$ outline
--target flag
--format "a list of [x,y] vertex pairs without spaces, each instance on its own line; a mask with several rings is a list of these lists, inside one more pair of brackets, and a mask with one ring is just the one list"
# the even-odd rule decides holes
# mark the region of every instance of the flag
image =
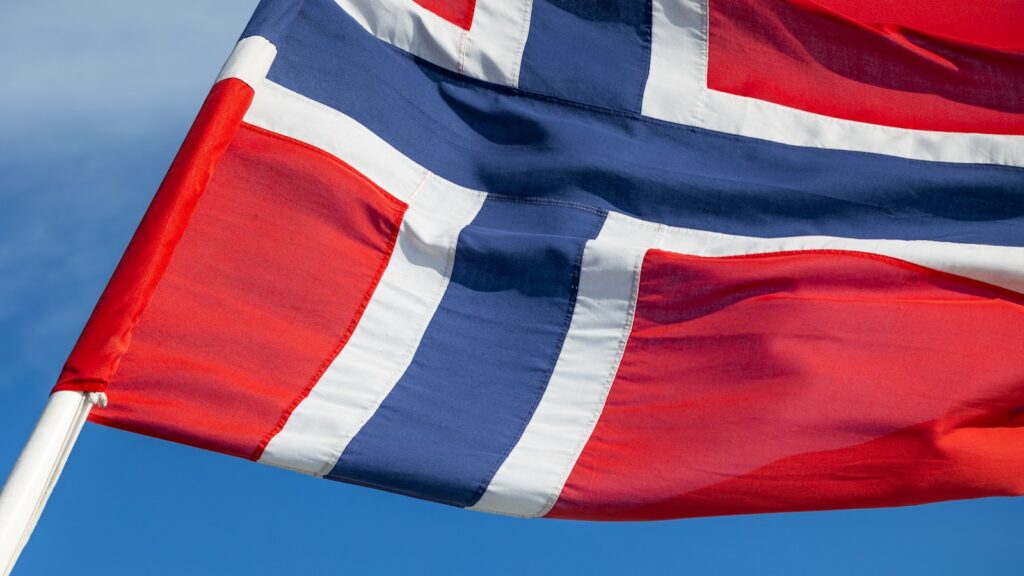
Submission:
[[59,377],[55,390],[105,391],[110,404],[89,416],[95,422],[318,476],[476,510],[528,517],[626,520],[894,505],[1024,493],[1024,37],[1024,13],[1012,1],[867,3],[848,0],[628,0],[601,2],[548,0],[263,0],[239,40]]

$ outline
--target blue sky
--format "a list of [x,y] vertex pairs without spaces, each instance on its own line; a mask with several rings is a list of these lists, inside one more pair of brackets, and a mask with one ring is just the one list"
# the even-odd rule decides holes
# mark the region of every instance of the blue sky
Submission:
[[[92,574],[196,574],[531,573],[861,574],[865,572],[951,574],[1020,573],[1022,560],[1024,499],[991,499],[895,509],[734,517],[653,523],[606,524],[511,519],[463,511],[309,477],[88,424],[15,575]],[[0,52],[6,61],[0,80],[0,388],[7,410],[0,422],[0,469],[6,475],[43,405],[48,390],[216,74],[256,3],[249,0],[46,1],[6,0],[0,4]]]

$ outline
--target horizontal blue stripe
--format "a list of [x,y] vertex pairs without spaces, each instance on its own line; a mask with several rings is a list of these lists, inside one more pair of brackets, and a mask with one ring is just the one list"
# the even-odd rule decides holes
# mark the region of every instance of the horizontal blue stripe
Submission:
[[604,221],[604,214],[572,207],[489,197],[473,222],[460,233],[450,284],[408,368],[376,412],[348,446],[328,477],[459,506],[470,506],[476,503],[528,423],[546,387],[572,317],[582,252],[586,239],[595,237]]
[[522,57],[519,87],[524,90],[614,109],[640,113],[650,63],[651,29],[651,0],[632,0],[624,2],[585,0],[534,0],[528,38]]
[[498,194],[572,201],[677,226],[764,237],[823,234],[859,238],[921,239],[1024,246],[1024,170],[1012,167],[925,162],[872,154],[790,146],[673,124],[530,95],[460,77],[412,57],[372,37],[329,0],[307,0],[283,42],[269,76],[274,81],[335,108],[356,119],[418,163],[445,178],[465,186]]

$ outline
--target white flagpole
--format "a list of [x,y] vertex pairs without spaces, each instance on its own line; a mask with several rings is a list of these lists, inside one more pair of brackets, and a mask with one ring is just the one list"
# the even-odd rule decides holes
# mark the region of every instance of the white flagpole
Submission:
[[0,574],[8,576],[32,532],[84,424],[87,416],[94,405],[106,406],[105,394],[92,392],[60,391],[51,395],[45,408],[35,428],[23,449],[0,493]]

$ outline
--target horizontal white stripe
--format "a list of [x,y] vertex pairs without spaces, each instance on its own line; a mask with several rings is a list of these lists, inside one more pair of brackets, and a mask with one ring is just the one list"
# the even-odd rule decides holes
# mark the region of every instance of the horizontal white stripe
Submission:
[[903,260],[937,270],[978,280],[1018,292],[1024,293],[1024,248],[928,241],[858,239],[824,236],[806,236],[775,238],[748,237],[679,228],[669,228],[662,246],[664,250],[707,257],[733,256],[784,251],[813,250],[845,250],[879,254]]
[[519,441],[496,473],[484,494],[472,509],[518,516],[536,517],[545,515],[553,505],[592,431],[602,410],[620,361],[631,327],[642,260],[647,249],[656,245],[664,227],[655,225],[635,226],[635,222],[611,213],[597,238],[587,243],[582,260],[577,298],[570,326],[550,381],[536,410]]
[[706,89],[707,47],[707,15],[701,0],[652,0],[652,27],[651,58],[648,77],[643,96],[642,114],[678,123],[698,126],[702,125],[701,110]]
[[477,0],[471,29],[467,31],[421,6],[412,0],[336,0],[360,25],[380,39],[447,69],[480,79],[510,86],[517,86],[520,66],[532,11],[532,0]]
[[268,80],[259,83],[254,99],[244,118],[245,122],[306,143],[323,150],[344,161],[396,198],[407,203],[424,178],[425,170],[361,124],[337,111]]
[[216,80],[218,82],[227,78],[237,78],[255,89],[265,78],[277,54],[277,48],[265,38],[258,36],[251,36],[242,39],[237,43],[228,59],[222,68]]
[[943,132],[903,129],[829,117],[787,107],[761,100],[739,96],[708,89],[703,114],[705,128],[794,145],[879,153],[912,159],[964,163],[982,163],[1015,166],[1024,166],[1024,136]]
[[920,160],[1024,166],[1024,136],[944,132],[906,129],[841,119],[808,112],[757,99],[720,92],[707,87],[707,54],[709,50],[707,28],[707,0],[654,0],[651,67],[645,91],[642,113],[654,118],[793,145],[877,153]]

